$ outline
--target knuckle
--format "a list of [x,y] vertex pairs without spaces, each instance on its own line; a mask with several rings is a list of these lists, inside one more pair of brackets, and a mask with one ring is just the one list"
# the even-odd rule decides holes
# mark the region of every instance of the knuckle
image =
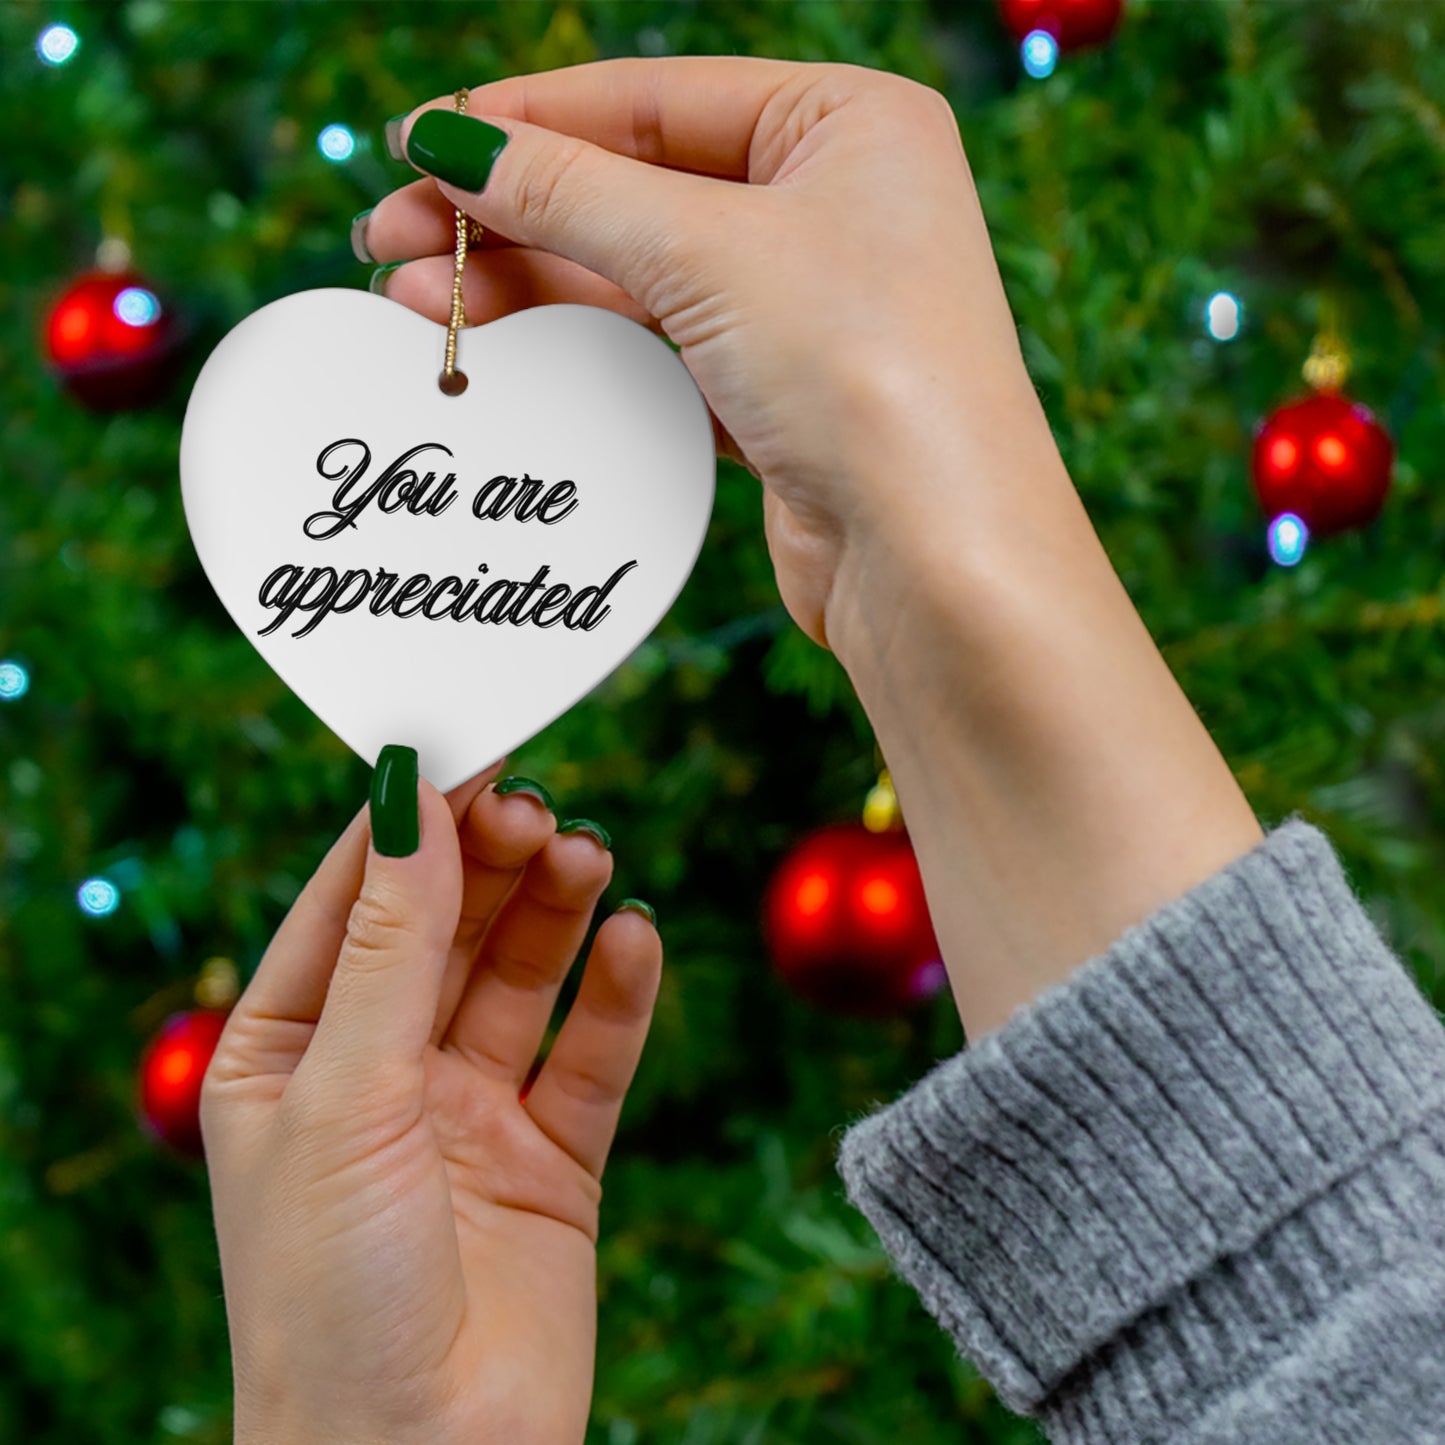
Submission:
[[899,106],[928,123],[951,132],[957,132],[957,120],[951,104],[943,94],[935,88],[906,77],[892,76]]
[[599,1067],[595,1067],[579,1062],[575,1062],[557,1071],[555,1079],[558,1090],[569,1099],[586,1107],[614,1104],[620,1096],[616,1080]]
[[244,1063],[244,1055],[249,1041],[238,1034],[238,1025],[243,1027],[245,1020],[234,1011],[223,1030],[203,1075],[199,1091],[199,1103],[203,1124],[205,1116],[225,1107],[226,1101],[235,1096],[235,1085],[247,1077],[248,1071]]
[[249,1041],[243,1037],[238,1042],[235,1027],[239,1017],[233,1013],[203,1074],[198,1092],[198,1120],[203,1140],[209,1144],[219,1139],[230,1127],[246,1097],[248,1083],[254,1071],[247,1064]]
[[348,918],[346,939],[341,950],[340,963],[353,968],[365,968],[378,965],[391,958],[406,945],[408,935],[406,927],[387,900],[364,892],[353,906]]
[[543,960],[514,947],[497,948],[492,951],[489,962],[492,973],[502,983],[512,988],[529,992],[542,990],[556,981],[557,970],[548,966]]
[[843,93],[864,91],[886,84],[891,77],[890,73],[856,63],[838,61],[820,62],[815,67],[809,67],[810,76],[820,77],[828,81],[833,89]]
[[203,1140],[216,1137],[216,1126],[221,1116],[217,1111],[223,1107],[222,1097],[218,1092],[209,1074],[203,1080],[199,1097],[198,1120]]
[[648,71],[654,83],[643,81],[637,85],[633,93],[632,118],[633,153],[637,159],[650,164],[662,163],[666,153],[666,139],[664,133],[659,85],[655,83],[656,71]]
[[573,137],[558,137],[553,143],[537,149],[529,159],[516,183],[515,206],[519,219],[530,226],[541,227],[555,220],[566,199],[568,182],[588,151],[585,143]]
[[208,1065],[200,1086],[199,1095],[200,1107],[203,1113],[216,1108],[226,1097],[225,1082],[228,1070],[226,1062],[218,1051]]

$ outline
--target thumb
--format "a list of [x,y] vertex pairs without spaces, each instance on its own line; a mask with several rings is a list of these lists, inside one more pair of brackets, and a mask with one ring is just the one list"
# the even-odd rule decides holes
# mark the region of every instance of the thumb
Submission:
[[[738,204],[745,187],[642,162],[570,136],[506,116],[464,115],[438,106],[422,110],[402,128],[400,146],[406,160],[435,179],[452,204],[510,240],[572,260],[621,287],[654,315],[671,314],[682,307],[672,294],[679,276],[704,240],[694,217],[716,215],[719,204]],[[653,304],[666,287],[665,309]]]
[[408,1068],[419,1065],[434,1026],[447,957],[456,934],[462,899],[462,863],[454,819],[446,797],[419,777],[416,750],[392,745],[382,749],[372,780],[370,830],[362,888],[348,916],[346,932],[303,1066],[335,1082],[339,1077],[356,1086],[406,1076]]

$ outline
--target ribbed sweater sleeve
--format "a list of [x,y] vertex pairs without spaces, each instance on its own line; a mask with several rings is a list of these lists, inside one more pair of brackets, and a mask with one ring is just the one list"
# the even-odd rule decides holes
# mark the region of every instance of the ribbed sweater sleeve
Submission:
[[1271,1445],[1445,1441],[1445,1029],[1361,908],[1325,835],[1293,818],[1242,857],[1126,934],[992,1034],[937,1067],[903,1097],[850,1128],[838,1161],[850,1198],[875,1227],[899,1272],[1012,1408],[1041,1416],[1052,1440],[1068,1445],[1269,1441]]

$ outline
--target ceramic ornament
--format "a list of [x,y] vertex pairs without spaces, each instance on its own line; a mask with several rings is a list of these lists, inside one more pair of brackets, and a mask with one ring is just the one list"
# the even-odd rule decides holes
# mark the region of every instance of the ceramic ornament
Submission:
[[383,297],[353,290],[325,289],[294,294],[259,309],[226,336],[201,370],[185,415],[179,453],[186,521],[205,572],[233,619],[274,670],[325,723],[370,765],[388,742],[416,747],[421,774],[442,791],[463,782],[538,732],[612,672],[648,636],[684,585],[701,548],[714,497],[715,456],[708,408],[689,372],[668,345],[628,317],[572,303],[534,307],[458,333],[457,368],[468,380],[460,396],[438,388],[446,329]]

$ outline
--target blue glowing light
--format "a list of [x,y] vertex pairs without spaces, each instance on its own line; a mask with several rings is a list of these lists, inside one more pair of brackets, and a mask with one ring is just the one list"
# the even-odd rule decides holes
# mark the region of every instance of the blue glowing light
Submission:
[[37,54],[44,63],[53,66],[62,66],[74,56],[79,47],[79,38],[74,30],[64,24],[56,24],[48,27],[41,33],[36,43]]
[[1021,44],[1021,56],[1023,67],[1028,75],[1037,79],[1046,78],[1054,72],[1059,54],[1058,41],[1048,31],[1040,29],[1029,33]]
[[138,328],[154,324],[161,316],[161,306],[157,297],[150,291],[139,287],[127,287],[118,294],[113,304],[113,311],[117,318],[127,325]]
[[94,917],[104,917],[114,912],[120,901],[120,891],[110,880],[100,877],[94,877],[85,881],[78,890],[77,899],[82,912]]
[[1304,521],[1294,513],[1285,512],[1273,519],[1269,526],[1267,537],[1270,556],[1276,564],[1287,567],[1296,565],[1304,555],[1309,537],[1308,529]]
[[20,664],[11,660],[0,661],[0,701],[14,701],[24,696],[30,686],[30,679],[27,670]]
[[330,161],[337,163],[343,162],[351,158],[356,148],[356,142],[352,131],[344,125],[332,124],[325,127],[318,136],[317,145],[323,156]]
[[1205,309],[1205,325],[1210,337],[1221,342],[1232,340],[1239,334],[1243,320],[1243,307],[1236,297],[1222,290],[1210,298]]

